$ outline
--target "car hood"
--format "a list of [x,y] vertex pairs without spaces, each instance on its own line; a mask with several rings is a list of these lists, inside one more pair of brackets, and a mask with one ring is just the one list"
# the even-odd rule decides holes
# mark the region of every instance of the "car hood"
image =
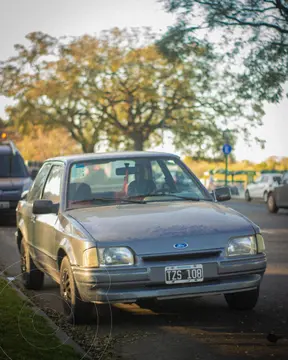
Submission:
[[174,245],[178,243],[185,243],[189,245],[183,251],[216,249],[225,248],[230,237],[253,235],[257,229],[256,225],[239,213],[225,206],[210,202],[200,202],[177,201],[173,202],[153,202],[145,204],[130,204],[76,209],[67,211],[68,216],[72,217],[84,227],[97,242],[99,246],[129,246],[138,254],[157,253],[165,253],[175,251]]

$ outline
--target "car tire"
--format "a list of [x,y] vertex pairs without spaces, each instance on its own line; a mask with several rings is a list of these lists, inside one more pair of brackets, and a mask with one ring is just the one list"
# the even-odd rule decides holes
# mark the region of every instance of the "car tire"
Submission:
[[44,273],[40,270],[37,268],[32,259],[29,252],[28,246],[22,240],[20,249],[21,257],[21,266],[22,280],[23,284],[26,289],[39,290],[43,287],[44,281]]
[[279,209],[276,204],[275,198],[273,193],[271,193],[268,195],[267,206],[270,213],[277,213]]
[[245,200],[249,202],[251,201],[251,199],[250,194],[248,190],[246,190],[245,193]]
[[268,199],[268,193],[269,192],[265,191],[263,197],[265,203],[267,203]]
[[258,288],[254,290],[239,292],[230,294],[225,294],[225,299],[228,305],[231,310],[251,310],[256,306],[259,296],[259,288]]
[[69,260],[66,255],[61,262],[60,271],[60,293],[62,301],[63,308],[66,319],[69,323],[76,324],[81,324],[91,322],[93,307],[92,303],[82,301],[74,278],[71,266]]

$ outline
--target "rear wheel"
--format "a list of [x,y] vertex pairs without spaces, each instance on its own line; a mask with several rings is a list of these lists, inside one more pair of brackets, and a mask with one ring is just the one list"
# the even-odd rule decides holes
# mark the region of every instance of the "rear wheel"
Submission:
[[60,273],[60,292],[62,300],[63,308],[67,321],[74,324],[86,323],[91,321],[93,307],[93,303],[84,302],[81,298],[75,282],[73,274],[69,260],[66,255],[61,262]]
[[24,241],[22,241],[20,250],[21,256],[21,266],[22,280],[25,288],[29,289],[38,290],[42,288],[44,281],[44,273],[36,267],[30,255],[29,250],[27,245],[25,245]]
[[256,288],[258,289],[247,291],[237,293],[227,294],[224,295],[227,303],[230,309],[235,310],[251,310],[256,306],[259,296],[259,288]]
[[270,193],[268,196],[267,204],[269,212],[273,213],[277,213],[279,209],[276,204],[275,198],[273,194],[274,193]]
[[250,194],[248,190],[246,190],[245,193],[245,200],[249,202],[251,201],[251,199]]

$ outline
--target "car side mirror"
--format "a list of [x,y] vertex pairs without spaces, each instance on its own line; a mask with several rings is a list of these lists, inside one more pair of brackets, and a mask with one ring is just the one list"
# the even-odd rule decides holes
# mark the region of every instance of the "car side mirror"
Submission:
[[214,191],[215,197],[218,202],[227,201],[231,199],[231,195],[230,190],[228,187],[223,187],[219,188],[216,188]]
[[54,203],[50,200],[35,200],[33,204],[33,211],[32,209],[33,214],[39,215],[42,214],[50,214],[54,213],[55,214],[58,212],[59,206],[58,204],[52,204]]
[[38,170],[37,169],[33,169],[32,171],[31,169],[30,176],[32,180],[36,180],[35,179],[38,173]]

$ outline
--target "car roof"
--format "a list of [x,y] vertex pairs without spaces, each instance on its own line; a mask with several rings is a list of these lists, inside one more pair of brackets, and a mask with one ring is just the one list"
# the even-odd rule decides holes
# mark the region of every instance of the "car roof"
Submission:
[[3,140],[5,141],[0,141],[0,154],[12,154],[14,155],[19,154],[20,156],[19,150],[18,150],[13,142],[9,140]]
[[123,152],[108,152],[98,153],[80,154],[65,156],[56,157],[48,159],[44,162],[51,161],[60,161],[68,164],[79,161],[100,160],[119,159],[138,158],[165,157],[169,158],[173,157],[178,159],[180,157],[177,155],[163,152],[137,151],[125,151]]
[[8,155],[12,154],[12,148],[11,150],[10,146],[6,145],[1,145],[0,143],[0,153],[1,155],[5,155],[9,154]]

